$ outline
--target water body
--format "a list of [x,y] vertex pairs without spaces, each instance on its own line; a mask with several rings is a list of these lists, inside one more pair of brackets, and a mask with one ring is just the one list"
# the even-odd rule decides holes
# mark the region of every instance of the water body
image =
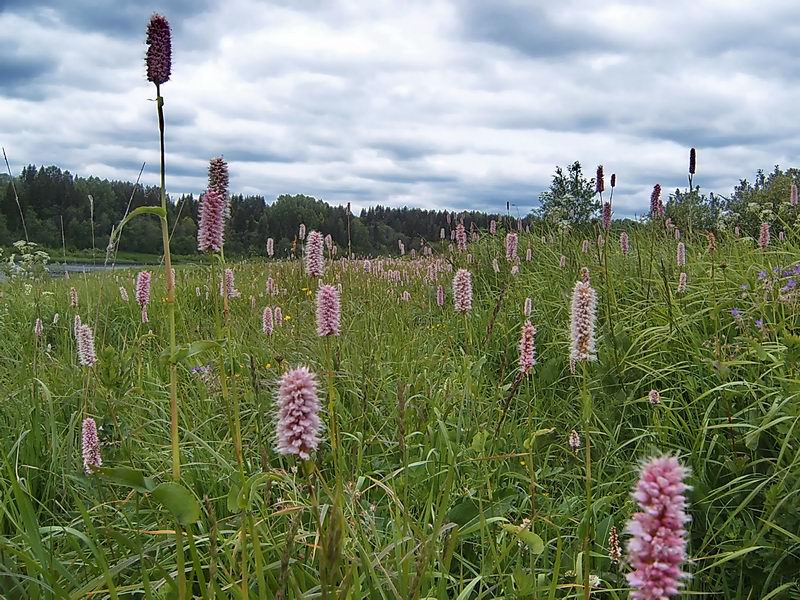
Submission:
[[71,263],[65,264],[49,264],[48,269],[52,277],[64,277],[66,273],[74,273],[78,274],[102,271],[135,269],[139,270],[156,267],[159,265],[131,264],[124,264],[110,265],[85,263]]

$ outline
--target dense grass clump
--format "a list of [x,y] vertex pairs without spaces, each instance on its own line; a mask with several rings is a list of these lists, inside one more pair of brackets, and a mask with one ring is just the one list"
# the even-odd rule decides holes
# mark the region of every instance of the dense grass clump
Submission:
[[[460,251],[444,241],[431,257],[354,261],[329,259],[322,278],[307,276],[301,259],[232,264],[237,295],[220,296],[223,271],[213,266],[178,266],[176,276],[176,351],[171,357],[164,271],[153,272],[146,323],[135,295],[136,271],[123,269],[62,279],[12,280],[1,287],[0,440],[3,452],[0,487],[0,594],[10,598],[167,597],[179,593],[180,570],[188,597],[497,598],[565,598],[592,595],[627,598],[629,564],[614,560],[613,537],[626,546],[625,524],[638,508],[630,496],[641,461],[670,453],[689,469],[687,592],[722,598],[789,598],[796,595],[800,548],[800,399],[796,242],[792,236],[761,251],[753,238],[683,239],[686,265],[676,266],[677,240],[662,223],[628,230],[630,250],[623,256],[616,227],[582,253],[584,234],[517,231],[521,263],[505,261],[504,223]],[[276,452],[276,394],[281,374],[304,365],[316,376],[324,426],[319,446],[309,461]],[[597,297],[596,360],[570,365],[570,298],[584,266]],[[340,295],[339,335],[317,336],[315,296],[321,282]],[[85,475],[81,449],[82,421],[90,416],[97,422],[103,467]],[[169,370],[176,367],[181,477],[173,482]],[[77,315],[94,332],[95,366],[80,366],[73,325]],[[472,275],[471,310],[454,310],[452,278],[461,267]],[[535,326],[535,364],[521,377],[519,348],[526,321]],[[681,271],[686,273],[686,292],[677,295]],[[264,308],[270,307],[271,328],[263,327]],[[438,306],[439,285],[447,298]]]

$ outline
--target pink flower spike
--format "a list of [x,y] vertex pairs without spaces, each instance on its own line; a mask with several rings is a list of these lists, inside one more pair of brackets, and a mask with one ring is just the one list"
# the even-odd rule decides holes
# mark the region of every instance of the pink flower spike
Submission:
[[82,453],[84,468],[87,475],[91,475],[97,467],[102,466],[102,461],[100,449],[100,444],[95,419],[88,417],[82,421]]
[[142,271],[138,273],[136,278],[135,293],[136,300],[140,307],[141,311],[141,317],[142,323],[148,322],[147,309],[150,300],[151,282],[151,273],[147,271]]
[[210,187],[202,197],[199,211],[198,240],[198,247],[199,251],[218,252],[222,249],[224,241],[224,225],[226,206],[225,198],[218,190]]
[[319,416],[320,404],[317,394],[315,375],[305,367],[299,367],[288,371],[281,377],[276,397],[277,409],[276,435],[277,439],[276,448],[277,452],[284,455],[295,455],[307,460],[319,444],[319,436],[322,426]]
[[765,251],[768,246],[770,242],[770,229],[768,223],[765,222],[760,225],[760,231],[758,243],[761,250]]
[[323,285],[318,289],[316,299],[316,311],[317,335],[321,337],[325,336],[334,335],[338,336],[340,332],[340,320],[341,314],[339,292],[337,288],[331,285]]
[[628,561],[634,570],[626,576],[633,590],[631,600],[663,600],[678,594],[681,581],[689,576],[680,569],[687,558],[685,524],[691,520],[686,511],[687,502],[684,493],[690,488],[683,482],[689,472],[673,457],[666,456],[652,459],[643,466],[632,496],[642,511],[633,515],[626,528],[631,537],[627,545]]
[[620,235],[620,250],[623,256],[627,256],[630,250],[629,243],[629,238],[627,233],[623,231]]
[[95,365],[97,361],[94,344],[93,333],[90,326],[83,324],[79,324],[77,331],[77,350],[79,362],[83,366],[91,367]]
[[536,330],[530,321],[526,321],[522,328],[522,332],[519,344],[519,364],[521,375],[527,375],[536,363],[535,356],[535,338]]
[[465,314],[470,312],[472,307],[472,284],[470,272],[465,269],[459,269],[456,273],[453,280],[454,305],[456,311]]
[[323,254],[323,246],[324,242],[323,237],[318,231],[310,231],[307,236],[305,247],[305,269],[308,276],[315,277],[320,277],[324,274],[325,266]]
[[262,330],[264,334],[269,335],[273,334],[274,326],[273,315],[273,311],[271,307],[264,307],[262,315]]
[[571,344],[570,359],[576,362],[583,361],[593,361],[597,360],[595,346],[595,330],[597,299],[595,291],[588,281],[579,281],[575,285],[573,290],[571,308]]
[[170,26],[166,18],[155,12],[151,17],[147,27],[146,43],[148,47],[146,54],[147,79],[158,86],[168,81],[171,74],[171,61],[172,55]]
[[505,240],[505,244],[506,260],[509,262],[513,262],[517,259],[518,237],[516,233],[507,233]]

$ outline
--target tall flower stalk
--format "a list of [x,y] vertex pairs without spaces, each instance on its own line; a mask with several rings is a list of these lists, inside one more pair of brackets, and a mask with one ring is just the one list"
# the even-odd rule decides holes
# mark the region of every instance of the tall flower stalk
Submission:
[[583,542],[583,583],[584,598],[588,600],[591,592],[589,577],[591,570],[590,541],[593,536],[592,501],[592,473],[590,425],[593,411],[591,396],[588,387],[588,362],[596,361],[595,333],[597,300],[595,291],[589,281],[579,281],[574,285],[571,308],[571,343],[570,358],[571,364],[581,363],[583,376],[582,397],[582,413],[585,442],[584,451],[586,510],[586,532]]
[[[171,33],[170,26],[166,18],[156,13],[152,15],[148,25],[146,42],[148,47],[146,56],[147,78],[156,86],[156,105],[159,131],[160,153],[160,203],[162,211],[160,217],[164,259],[164,269],[167,291],[166,300],[169,325],[169,340],[170,356],[175,356],[176,350],[175,294],[170,248],[170,239],[167,218],[168,209],[165,182],[165,141],[164,100],[161,94],[161,86],[169,80],[171,73]],[[178,422],[177,364],[170,360],[170,406],[172,469],[172,477],[175,482],[180,481],[181,476]],[[177,554],[178,594],[181,599],[186,598],[186,581],[185,577],[182,532],[180,525],[176,523],[175,532]]]

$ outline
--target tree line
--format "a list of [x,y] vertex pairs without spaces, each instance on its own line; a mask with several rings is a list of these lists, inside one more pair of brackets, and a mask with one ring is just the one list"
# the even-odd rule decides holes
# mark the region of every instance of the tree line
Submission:
[[[502,217],[475,211],[453,213],[443,210],[373,206],[353,215],[347,206],[333,206],[311,196],[284,194],[269,202],[261,195],[232,195],[226,231],[226,254],[238,256],[264,255],[267,237],[274,239],[275,257],[287,256],[294,248],[300,223],[329,235],[340,249],[346,251],[349,243],[353,254],[366,256],[396,253],[400,241],[410,250],[438,240],[443,227],[448,233],[458,217],[466,226],[487,229],[491,220]],[[111,230],[127,212],[143,205],[159,205],[159,188],[122,181],[76,176],[58,167],[29,165],[15,178],[0,174],[0,246],[7,246],[22,238],[52,249],[64,247],[68,251],[106,248]],[[797,212],[790,203],[790,188],[800,174],[798,169],[781,170],[777,165],[770,173],[759,171],[752,183],[743,178],[729,196],[702,193],[697,185],[665,194],[666,217],[686,231],[740,228],[749,234],[763,222],[796,223]],[[593,178],[585,176],[578,161],[564,168],[557,167],[549,188],[539,196],[540,206],[523,220],[548,224],[590,225],[598,218],[600,205]],[[199,199],[192,194],[171,197],[168,208],[173,253],[185,255],[195,254]],[[118,249],[123,251],[160,254],[161,235],[157,218],[139,218],[126,225]]]
[[[353,254],[363,256],[396,253],[400,241],[410,250],[439,239],[441,228],[449,232],[455,215],[444,210],[375,206],[363,210],[357,215],[351,213],[348,206],[333,206],[309,196],[284,194],[269,202],[262,196],[234,194],[230,198],[230,217],[226,224],[225,245],[226,254],[240,256],[264,255],[267,238],[273,238],[275,257],[285,256],[292,252],[301,222],[310,230],[315,229],[330,235],[341,251],[346,251],[349,243]],[[39,167],[28,165],[13,181],[6,175],[0,176],[0,246],[7,246],[17,240],[26,239],[52,249],[66,248],[67,252],[96,248],[101,251],[107,246],[112,228],[130,211],[142,205],[159,204],[159,188],[125,181],[111,181],[94,177],[78,177],[55,166]],[[199,198],[190,194],[169,197],[168,216],[172,231],[171,246],[174,253],[188,255],[196,253]],[[157,218],[137,218],[126,225],[118,246],[121,251],[159,254],[162,243]],[[475,211],[457,213],[469,227],[486,228],[494,216]]]

